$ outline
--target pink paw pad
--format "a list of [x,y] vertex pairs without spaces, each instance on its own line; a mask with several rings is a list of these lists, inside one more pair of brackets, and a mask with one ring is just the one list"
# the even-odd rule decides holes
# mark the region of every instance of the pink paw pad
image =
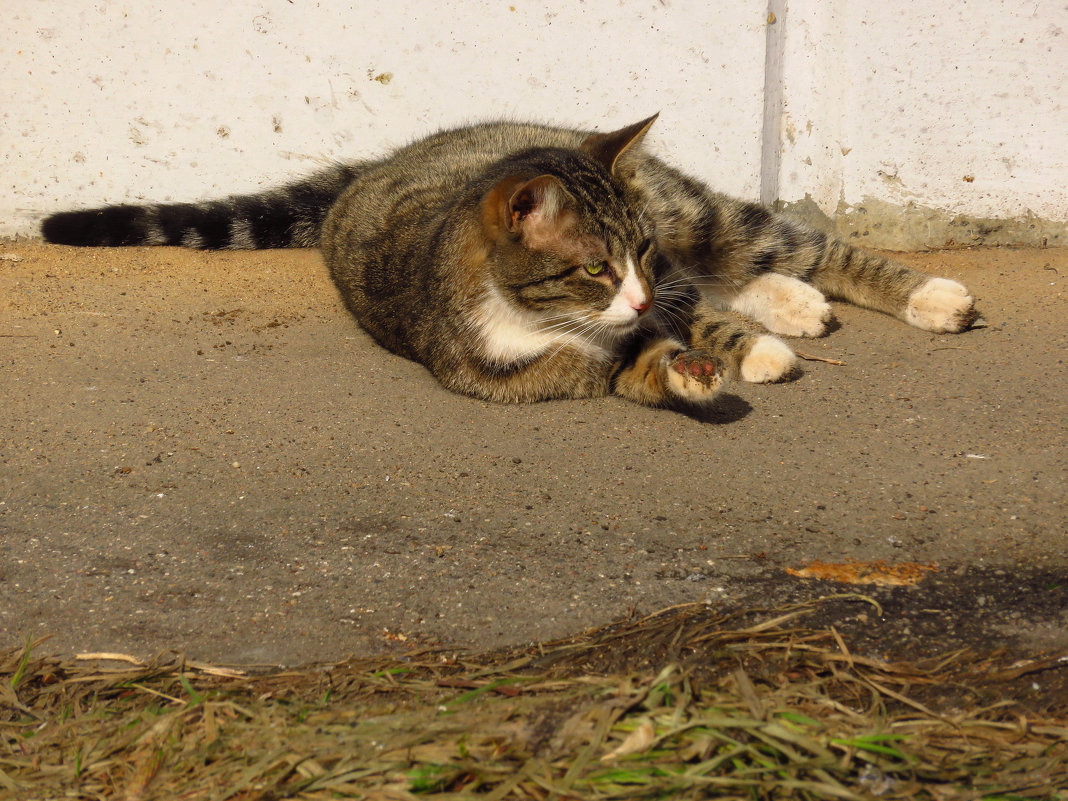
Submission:
[[723,366],[709,351],[698,349],[683,352],[677,355],[671,363],[671,367],[681,375],[693,378],[705,385],[716,383],[722,378]]

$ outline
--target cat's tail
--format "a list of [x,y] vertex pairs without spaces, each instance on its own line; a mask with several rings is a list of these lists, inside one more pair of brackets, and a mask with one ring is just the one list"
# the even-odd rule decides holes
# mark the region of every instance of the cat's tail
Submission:
[[256,249],[318,246],[323,223],[329,209],[360,171],[358,164],[339,164],[295,183],[261,193],[205,202],[144,205],[116,205],[93,209],[60,212],[44,219],[41,230],[44,238],[51,243],[80,246],[171,245],[202,249]]

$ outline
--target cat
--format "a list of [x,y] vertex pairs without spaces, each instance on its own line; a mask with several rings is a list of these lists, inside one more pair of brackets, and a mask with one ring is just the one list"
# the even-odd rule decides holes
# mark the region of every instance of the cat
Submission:
[[[179,245],[199,249],[318,247],[345,304],[366,331],[386,349],[423,364],[447,389],[500,403],[618,395],[644,405],[681,407],[710,403],[728,378],[773,383],[797,374],[796,356],[777,335],[819,338],[834,324],[828,296],[887,313],[929,332],[961,332],[978,317],[973,298],[961,283],[922,273],[831,238],[758,205],[720,195],[647,153],[642,141],[656,116],[613,132],[602,133],[511,122],[483,123],[436,133],[376,160],[335,165],[296,183],[264,193],[193,204],[123,205],[56,213],[41,224],[46,241],[74,245]],[[737,313],[761,324],[768,334],[742,324]]]

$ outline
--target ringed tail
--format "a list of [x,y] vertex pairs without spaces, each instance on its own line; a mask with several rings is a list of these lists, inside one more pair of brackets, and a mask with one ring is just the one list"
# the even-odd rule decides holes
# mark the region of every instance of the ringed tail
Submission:
[[292,184],[260,193],[202,202],[136,205],[114,205],[91,209],[58,212],[43,219],[41,231],[46,241],[56,244],[79,246],[180,246],[199,249],[258,249],[318,246],[323,222],[330,208],[359,172],[358,166],[340,164]]

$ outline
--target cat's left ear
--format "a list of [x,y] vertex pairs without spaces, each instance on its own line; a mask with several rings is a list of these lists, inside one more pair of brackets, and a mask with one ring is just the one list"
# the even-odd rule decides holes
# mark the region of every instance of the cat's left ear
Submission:
[[507,203],[507,228],[514,233],[532,229],[546,229],[553,226],[562,207],[565,191],[556,177],[551,175],[542,175],[523,183],[514,189]]
[[614,174],[620,156],[630,148],[640,142],[649,129],[659,116],[660,112],[640,122],[610,133],[596,134],[586,139],[581,145],[581,149],[597,160],[607,169],[610,174]]
[[571,216],[567,211],[569,196],[557,177],[546,174],[531,178],[512,176],[504,179],[494,186],[482,199],[482,219],[484,236],[488,242],[495,242],[505,233],[518,236],[526,247],[536,249],[544,248],[549,243],[556,240],[571,222]]

